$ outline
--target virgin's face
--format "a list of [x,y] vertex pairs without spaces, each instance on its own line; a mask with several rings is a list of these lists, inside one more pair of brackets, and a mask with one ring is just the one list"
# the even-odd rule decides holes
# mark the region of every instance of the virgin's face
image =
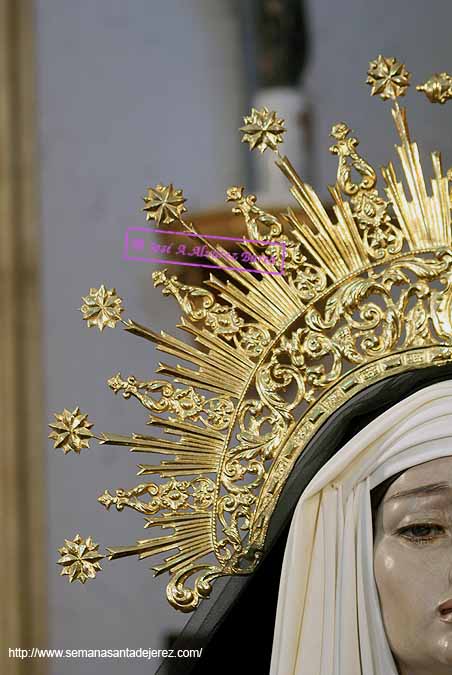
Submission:
[[374,551],[374,572],[379,595],[383,621],[390,646],[402,675],[443,675],[452,673],[452,457],[437,459],[409,469],[393,482],[379,507],[376,521]]

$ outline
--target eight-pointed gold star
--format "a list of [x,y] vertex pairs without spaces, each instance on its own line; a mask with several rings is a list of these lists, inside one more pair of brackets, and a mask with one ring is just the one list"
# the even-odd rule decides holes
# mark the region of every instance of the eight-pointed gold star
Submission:
[[84,584],[88,578],[94,579],[97,572],[102,569],[99,563],[105,556],[98,552],[99,544],[94,543],[90,536],[84,541],[78,533],[73,540],[65,540],[65,546],[58,549],[61,557],[56,563],[63,566],[61,576],[67,575],[71,583],[77,580]]
[[78,453],[84,448],[89,448],[89,439],[93,437],[93,433],[89,430],[93,427],[93,423],[89,422],[87,414],[81,413],[78,406],[72,412],[66,409],[61,413],[55,413],[54,415],[56,422],[48,425],[53,431],[49,434],[49,438],[55,440],[54,448],[62,448],[65,454],[71,451]]
[[242,142],[247,142],[252,150],[257,147],[262,154],[268,148],[276,150],[278,144],[282,142],[285,131],[284,120],[277,117],[276,111],[269,111],[265,106],[260,110],[252,108],[250,116],[244,117],[245,125],[239,130],[243,132]]
[[404,64],[400,63],[393,57],[384,57],[380,54],[377,58],[369,63],[368,76],[366,82],[372,86],[371,95],[379,95],[383,100],[390,99],[395,99],[399,96],[404,96],[407,89],[410,83],[411,74],[407,71]]
[[186,211],[184,204],[185,200],[182,190],[174,188],[171,183],[167,186],[159,184],[154,188],[149,188],[147,196],[143,198],[146,205],[143,209],[146,213],[146,220],[155,220],[157,226],[161,224],[170,224],[181,217],[182,213]]
[[87,321],[88,327],[97,326],[101,332],[107,326],[114,327],[121,318],[120,315],[123,310],[121,297],[117,296],[115,288],[106,289],[103,283],[99,289],[91,288],[88,296],[82,298],[85,304],[80,309],[83,315],[83,319]]

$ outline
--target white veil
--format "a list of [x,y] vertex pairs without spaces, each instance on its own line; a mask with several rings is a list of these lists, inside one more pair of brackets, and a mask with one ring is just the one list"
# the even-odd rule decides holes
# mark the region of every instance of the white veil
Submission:
[[401,401],[367,425],[324,465],[305,489],[295,510],[285,551],[280,583],[270,675],[397,675],[397,669],[388,644],[381,616],[373,569],[373,540],[370,489],[404,469],[439,457],[452,455],[452,381],[445,381],[427,387]]

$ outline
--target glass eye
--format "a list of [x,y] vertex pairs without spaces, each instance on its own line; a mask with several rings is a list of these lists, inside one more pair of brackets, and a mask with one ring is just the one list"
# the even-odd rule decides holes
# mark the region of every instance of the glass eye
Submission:
[[398,533],[405,538],[411,541],[419,543],[430,541],[444,534],[444,528],[440,525],[429,523],[421,523],[404,527],[399,530]]

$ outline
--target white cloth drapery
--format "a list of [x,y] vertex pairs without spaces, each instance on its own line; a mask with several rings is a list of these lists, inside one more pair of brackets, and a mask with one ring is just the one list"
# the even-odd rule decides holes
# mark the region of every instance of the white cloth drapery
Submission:
[[293,516],[282,568],[274,636],[270,675],[397,675],[397,669],[386,638],[373,571],[373,540],[370,489],[404,469],[439,457],[452,455],[452,381],[444,381],[427,387],[406,398],[375,419],[355,436],[321,468],[303,492]]

